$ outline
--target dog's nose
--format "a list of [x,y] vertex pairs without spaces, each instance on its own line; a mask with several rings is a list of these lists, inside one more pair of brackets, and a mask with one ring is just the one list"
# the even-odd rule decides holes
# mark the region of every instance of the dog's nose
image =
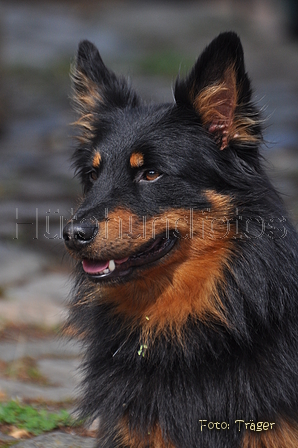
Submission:
[[98,231],[98,225],[93,222],[87,220],[79,223],[74,223],[72,219],[66,225],[63,230],[63,237],[65,241],[66,246],[70,249],[79,249],[88,244],[93,240],[96,235]]

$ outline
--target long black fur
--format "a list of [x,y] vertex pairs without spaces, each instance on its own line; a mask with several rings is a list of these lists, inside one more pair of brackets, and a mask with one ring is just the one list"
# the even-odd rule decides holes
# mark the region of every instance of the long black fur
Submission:
[[[85,356],[81,414],[91,419],[100,417],[98,448],[134,448],[122,445],[117,425],[125,415],[130,429],[145,437],[158,424],[164,436],[175,448],[240,448],[246,431],[242,424],[240,432],[235,420],[271,422],[298,422],[298,240],[296,231],[290,222],[281,200],[269,181],[262,167],[259,151],[261,133],[259,116],[251,100],[250,82],[245,72],[242,47],[235,33],[223,33],[204,51],[188,78],[175,82],[175,104],[147,105],[140,100],[123,79],[119,79],[105,67],[95,47],[89,42],[81,43],[75,68],[97,85],[103,99],[97,103],[93,116],[94,137],[87,143],[80,143],[74,155],[75,164],[85,190],[85,198],[76,215],[78,221],[95,217],[101,223],[105,218],[105,209],[113,210],[123,205],[140,217],[157,215],[160,211],[181,208],[199,210],[207,209],[210,204],[204,192],[211,189],[230,198],[235,210],[233,248],[229,266],[224,270],[225,283],[219,287],[219,295],[226,311],[226,325],[220,322],[201,322],[190,315],[184,331],[184,345],[163,336],[157,338],[147,356],[139,356],[140,329],[131,327],[129,318],[113,313],[113,307],[102,300],[99,291],[97,300],[87,300],[95,295],[95,284],[88,279],[79,262],[76,271],[76,279],[68,322],[83,339]],[[251,141],[231,141],[224,150],[220,150],[217,141],[203,124],[200,116],[189,99],[190,88],[194,85],[197,92],[221,78],[224,71],[232,62],[236,71],[239,96],[237,115],[254,117],[249,132],[257,138]],[[138,186],[128,165],[129,155],[134,150],[141,151],[151,167],[165,174],[159,180],[143,188]],[[93,169],[90,154],[97,147],[103,159],[96,182],[89,176]],[[211,422],[227,422],[229,429],[212,430],[202,426],[200,420]],[[75,82],[75,90],[86,88]]]

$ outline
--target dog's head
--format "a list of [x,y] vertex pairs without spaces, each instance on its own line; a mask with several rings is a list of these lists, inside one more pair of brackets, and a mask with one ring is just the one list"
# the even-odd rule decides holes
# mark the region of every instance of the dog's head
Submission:
[[[182,322],[191,311],[200,315],[205,313],[220,314],[220,304],[214,305],[216,286],[223,276],[223,270],[229,259],[233,242],[232,231],[233,221],[232,217],[233,199],[238,193],[241,183],[253,184],[251,180],[259,171],[258,144],[261,137],[258,115],[251,102],[250,83],[245,71],[242,47],[238,36],[233,33],[222,33],[202,53],[188,77],[176,80],[174,104],[148,105],[141,101],[123,78],[116,77],[104,64],[95,46],[86,40],[80,44],[73,74],[74,99],[79,115],[76,125],[80,129],[77,149],[74,156],[76,169],[84,188],[84,198],[74,217],[65,227],[64,234],[66,245],[72,255],[82,263],[81,274],[87,282],[94,282],[95,288],[101,288],[120,310],[146,317],[146,321],[155,321],[152,305],[160,301],[159,320],[162,313],[165,320],[173,310]],[[179,298],[175,309],[175,299],[180,290],[180,295],[189,296],[183,313]],[[202,299],[194,303],[194,297],[199,294]]]

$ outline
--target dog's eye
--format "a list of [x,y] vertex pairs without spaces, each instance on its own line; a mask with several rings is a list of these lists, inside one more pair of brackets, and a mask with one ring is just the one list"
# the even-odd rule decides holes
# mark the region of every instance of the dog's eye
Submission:
[[161,176],[161,175],[158,171],[154,170],[148,170],[143,173],[142,179],[148,181],[153,181],[157,179],[157,178]]
[[89,174],[89,178],[91,182],[94,181],[96,181],[98,177],[98,174],[96,170],[92,169],[88,174]]

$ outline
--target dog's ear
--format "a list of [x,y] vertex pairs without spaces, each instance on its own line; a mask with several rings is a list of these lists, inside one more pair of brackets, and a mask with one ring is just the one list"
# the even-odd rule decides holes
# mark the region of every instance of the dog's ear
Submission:
[[73,86],[73,99],[74,105],[78,112],[80,117],[75,124],[83,128],[87,138],[92,137],[92,128],[96,117],[114,108],[123,108],[129,105],[133,107],[138,103],[138,99],[135,93],[129,87],[125,79],[117,76],[105,66],[99,53],[97,48],[89,41],[82,41],[79,45],[78,51],[75,63],[72,68],[71,74]]
[[215,138],[220,148],[223,149],[233,142],[251,144],[260,139],[260,132],[258,115],[251,103],[251,93],[250,82],[245,71],[243,51],[239,37],[233,31],[221,34],[211,42],[198,59],[189,76],[184,80],[177,79],[175,89],[175,99],[178,106],[191,107],[199,116],[203,125]]

